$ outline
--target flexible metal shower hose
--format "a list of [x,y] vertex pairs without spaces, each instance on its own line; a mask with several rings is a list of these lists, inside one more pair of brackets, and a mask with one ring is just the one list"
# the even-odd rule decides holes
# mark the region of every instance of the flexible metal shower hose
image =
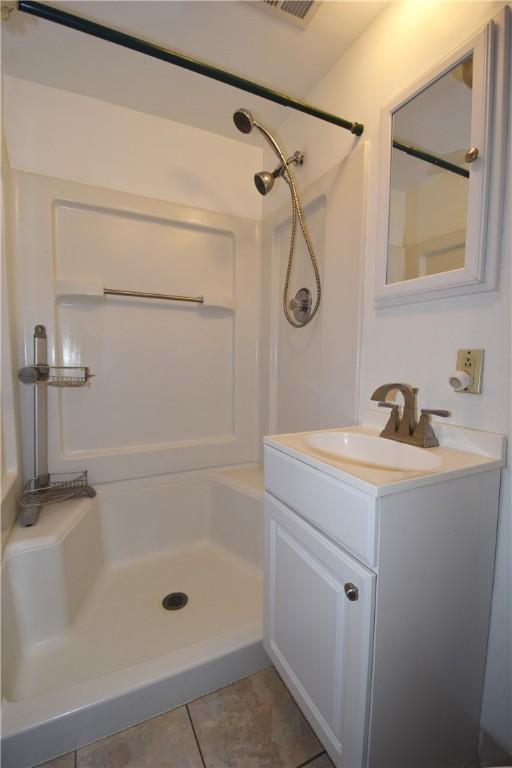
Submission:
[[[263,126],[257,125],[267,137],[281,160],[283,171],[282,175],[289,187],[292,201],[292,227],[288,260],[283,295],[283,310],[288,323],[297,328],[303,327],[309,323],[317,313],[321,299],[321,283],[318,265],[313,246],[308,232],[292,172],[288,164],[285,156],[276,140]],[[301,322],[296,320],[290,313],[288,302],[289,285],[292,271],[297,225],[297,218],[308,250],[314,274],[316,286],[316,300],[312,310],[305,320]]]
[[[289,187],[292,200],[292,226],[289,253],[283,295],[283,308],[286,319],[293,327],[303,327],[309,323],[313,319],[317,312],[321,301],[321,283],[318,265],[313,246],[307,228],[294,180],[291,170],[284,159],[285,164],[284,167],[283,176]],[[290,313],[288,302],[289,285],[292,271],[297,225],[297,218],[307,247],[313,270],[316,284],[316,300],[312,310],[305,320],[301,322],[296,320]]]
[[[267,128],[255,120],[251,114],[247,113],[253,125],[261,131],[276,153],[281,161],[282,175],[289,187],[292,201],[292,227],[289,252],[283,296],[283,310],[288,323],[297,328],[303,327],[309,323],[317,313],[321,299],[321,283],[318,265],[311,240],[308,232],[293,175],[288,162],[277,140]],[[312,310],[303,322],[298,321],[290,314],[288,302],[289,285],[292,271],[297,225],[298,219],[308,251],[314,274],[316,285],[316,300]]]

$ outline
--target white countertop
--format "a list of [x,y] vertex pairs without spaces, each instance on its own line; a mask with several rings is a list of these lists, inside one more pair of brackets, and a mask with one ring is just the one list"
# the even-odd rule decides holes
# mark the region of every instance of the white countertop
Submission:
[[[372,496],[382,496],[459,477],[477,472],[488,471],[502,467],[505,462],[505,438],[502,434],[486,432],[448,425],[440,425],[436,423],[435,428],[441,443],[437,448],[420,449],[438,456],[441,460],[441,466],[433,470],[403,470],[377,467],[372,465],[337,457],[332,454],[311,448],[304,439],[313,434],[332,431],[357,432],[376,437],[380,435],[381,429],[372,424],[270,436],[264,438],[265,445],[282,452],[354,487]],[[463,450],[456,445],[471,446],[472,451]]]

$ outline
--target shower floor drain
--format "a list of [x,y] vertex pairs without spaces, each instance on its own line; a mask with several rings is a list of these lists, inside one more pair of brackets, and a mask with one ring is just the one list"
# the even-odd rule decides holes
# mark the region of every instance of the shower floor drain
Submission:
[[162,601],[162,606],[167,610],[178,610],[186,606],[188,602],[188,595],[182,592],[173,592],[166,595]]

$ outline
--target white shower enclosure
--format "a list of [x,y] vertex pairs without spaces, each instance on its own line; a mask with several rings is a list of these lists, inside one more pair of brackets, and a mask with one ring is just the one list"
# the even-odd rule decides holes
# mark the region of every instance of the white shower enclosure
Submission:
[[[260,148],[70,93],[7,77],[10,238],[9,265],[14,277],[17,367],[31,364],[33,326],[46,325],[50,365],[88,365],[95,378],[82,388],[48,390],[48,453],[50,473],[86,470],[99,496],[44,508],[34,528],[15,528],[4,554],[4,605],[10,620],[4,623],[3,757],[10,768],[26,768],[125,727],[248,674],[270,663],[262,647],[262,434],[354,422],[355,414],[366,152],[364,146],[301,192],[324,283],[322,305],[313,322],[302,330],[289,328],[282,314],[281,293],[288,248],[289,209],[266,216],[250,176],[263,165]],[[32,388],[19,386],[24,478],[32,474]],[[102,295],[102,288],[207,297],[210,305]],[[300,240],[292,287],[313,286]],[[183,611],[165,611],[161,599],[174,591],[187,593],[189,600]]]

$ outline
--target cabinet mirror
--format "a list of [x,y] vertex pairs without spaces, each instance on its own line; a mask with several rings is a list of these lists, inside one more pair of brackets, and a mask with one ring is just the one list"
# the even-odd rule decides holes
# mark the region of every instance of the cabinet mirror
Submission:
[[386,306],[497,288],[499,240],[497,225],[501,216],[503,151],[506,126],[506,44],[509,16],[507,9],[477,36],[432,70],[382,111],[382,129],[381,210],[378,244],[376,306]]

